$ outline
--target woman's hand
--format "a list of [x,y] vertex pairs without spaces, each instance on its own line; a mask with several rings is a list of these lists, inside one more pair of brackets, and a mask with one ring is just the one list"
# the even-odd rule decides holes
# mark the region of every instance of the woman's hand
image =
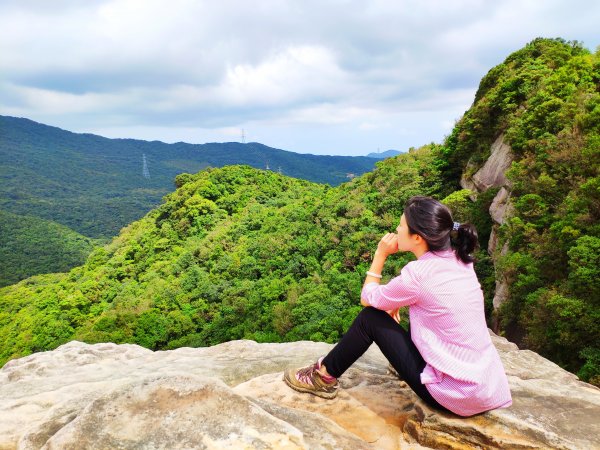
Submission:
[[386,311],[399,325],[401,319],[400,314],[400,308],[397,308],[392,310]]
[[[387,233],[380,241],[376,250],[372,263],[365,279],[364,285],[375,282],[375,283],[379,284],[381,280],[381,274],[387,257],[392,254],[398,252],[398,244],[397,235],[393,233]],[[361,304],[364,306],[370,306],[367,300],[366,300],[361,297]]]
[[397,235],[393,233],[388,233],[382,237],[379,243],[377,248],[377,252],[387,257],[392,254],[398,252],[398,244]]

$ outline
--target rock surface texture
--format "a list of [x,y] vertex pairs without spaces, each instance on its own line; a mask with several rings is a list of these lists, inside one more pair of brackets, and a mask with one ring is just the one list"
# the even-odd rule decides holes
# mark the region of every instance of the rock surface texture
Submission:
[[500,134],[491,146],[490,150],[491,154],[482,167],[470,177],[465,175],[461,180],[461,184],[464,189],[469,189],[479,192],[483,192],[492,187],[500,187],[510,185],[505,174],[512,164],[513,159],[512,148],[504,141],[504,134]]
[[342,390],[335,400],[326,400],[291,390],[281,380],[285,367],[308,365],[333,346],[307,341],[281,344],[259,344],[252,341],[234,341],[207,348],[188,348],[154,352],[135,345],[68,343],[51,352],[40,353],[8,362],[0,371],[0,449],[215,449],[219,448],[266,449],[418,449],[425,448],[600,449],[600,389],[579,381],[576,377],[534,353],[520,350],[502,338],[492,336],[509,376],[514,404],[511,408],[493,411],[466,419],[432,410],[420,401],[405,384],[387,372],[387,362],[375,345],[341,378]]

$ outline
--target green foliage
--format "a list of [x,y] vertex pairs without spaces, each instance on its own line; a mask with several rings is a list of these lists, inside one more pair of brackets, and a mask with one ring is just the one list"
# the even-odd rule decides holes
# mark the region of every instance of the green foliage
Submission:
[[[597,337],[600,332],[600,314],[598,308],[592,308],[586,300],[566,295],[558,291],[545,288],[539,288],[527,296],[521,311],[521,321],[527,328],[526,345],[537,349],[541,352],[553,355],[553,360],[566,367],[577,367],[580,374],[587,380],[600,376],[597,358],[598,344]],[[575,348],[580,350],[573,352]]]
[[30,276],[41,273],[64,272],[83,263],[95,244],[93,240],[79,234],[62,225],[29,216],[20,216],[0,210],[0,234],[2,238],[0,242],[0,287],[15,283]]
[[581,378],[588,381],[596,386],[600,387],[600,349],[597,347],[586,347],[581,351],[579,355],[585,362],[579,371],[577,375]]
[[596,306],[600,306],[600,238],[593,236],[583,236],[577,240],[567,253],[569,257],[569,273],[568,277],[570,290],[574,293],[582,298],[587,298],[594,302]]
[[453,213],[453,217],[455,221],[463,222],[467,222],[471,221],[472,201],[471,203],[470,197],[474,193],[466,188],[462,190],[456,191],[444,198],[441,202],[448,206]]

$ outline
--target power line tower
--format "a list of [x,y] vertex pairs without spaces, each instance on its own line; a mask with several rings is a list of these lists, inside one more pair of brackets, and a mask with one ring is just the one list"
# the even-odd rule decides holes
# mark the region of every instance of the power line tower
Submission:
[[143,174],[144,178],[149,179],[150,179],[150,176],[147,163],[146,156],[147,155],[143,154]]

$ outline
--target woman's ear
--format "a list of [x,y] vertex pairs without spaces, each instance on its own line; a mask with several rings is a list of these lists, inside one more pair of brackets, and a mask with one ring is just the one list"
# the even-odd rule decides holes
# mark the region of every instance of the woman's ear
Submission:
[[413,237],[415,246],[418,247],[422,248],[426,250],[428,249],[428,245],[426,240],[421,236],[417,234],[414,234]]

